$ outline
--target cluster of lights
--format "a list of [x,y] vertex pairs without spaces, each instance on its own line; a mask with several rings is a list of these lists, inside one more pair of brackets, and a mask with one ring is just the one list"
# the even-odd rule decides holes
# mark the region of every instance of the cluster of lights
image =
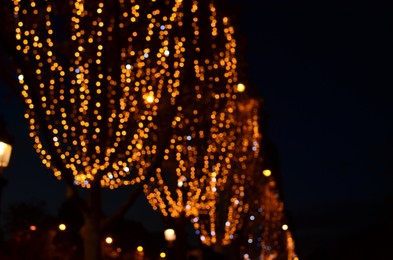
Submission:
[[249,99],[239,103],[234,118],[238,125],[233,128],[237,134],[234,144],[233,157],[229,156],[228,162],[230,166],[230,171],[225,176],[225,181],[220,187],[219,193],[211,194],[215,196],[210,197],[211,208],[206,210],[200,210],[197,219],[193,221],[195,230],[201,235],[202,242],[208,245],[215,244],[222,246],[229,245],[236,236],[236,231],[241,227],[244,216],[248,212],[248,207],[246,199],[247,190],[246,189],[246,181],[250,172],[252,172],[254,164],[258,157],[259,153],[260,134],[258,124],[258,109],[259,105],[257,100]]
[[[248,199],[249,210],[248,214],[249,216],[248,220],[244,223],[242,235],[241,235],[243,258],[248,259],[260,258],[263,259],[280,259],[285,253],[287,260],[298,260],[295,250],[294,240],[291,233],[290,228],[286,222],[284,211],[284,205],[279,196],[276,185],[274,174],[270,169],[263,169],[255,172],[258,176],[254,175],[248,180],[246,188],[253,194],[259,194],[259,196]],[[259,166],[264,165],[261,159]],[[265,176],[260,179],[260,175]]]
[[[18,77],[27,109],[25,116],[30,126],[30,135],[34,141],[34,146],[44,165],[53,170],[55,175],[59,179],[71,173],[75,184],[89,189],[93,181],[99,181],[103,187],[116,188],[121,185],[131,185],[144,179],[147,171],[157,157],[158,145],[165,138],[160,134],[166,125],[179,125],[184,95],[180,97],[180,93],[197,92],[196,97],[200,99],[205,89],[196,82],[210,81],[209,88],[214,92],[212,83],[220,78],[211,79],[206,70],[217,71],[218,64],[224,63],[226,68],[227,88],[235,84],[236,76],[231,66],[237,65],[223,52],[214,56],[214,60],[197,60],[198,44],[182,34],[184,21],[183,4],[181,0],[165,1],[121,1],[115,2],[102,0],[88,3],[83,0],[71,0],[67,3],[56,3],[14,0],[14,15],[17,26],[15,30],[17,43],[16,48],[24,57],[25,65],[20,68]],[[70,34],[62,35],[56,8],[69,15]],[[192,45],[192,54],[186,55],[186,46]],[[228,39],[227,53],[234,48]],[[195,65],[195,77],[190,73]],[[215,95],[227,93],[221,89]],[[190,84],[196,78],[195,85]]]
[[[193,66],[193,77],[182,83],[193,87],[193,91],[183,92],[184,102],[179,104],[173,121],[169,146],[165,148],[164,162],[156,173],[144,187],[145,194],[153,209],[158,210],[164,215],[176,218],[182,216],[190,218],[203,243],[209,245],[216,243],[229,244],[239,224],[244,207],[243,202],[244,189],[243,184],[248,161],[256,157],[259,151],[259,132],[257,120],[257,101],[245,98],[245,85],[238,82],[235,31],[228,18],[219,14],[213,1],[201,2],[194,0],[191,5],[181,4],[178,9],[179,18],[189,17],[189,20],[179,21],[182,30],[191,33],[185,34],[183,45],[188,51],[184,53],[186,66]],[[228,211],[223,232],[218,232],[218,211],[217,206],[220,195],[224,191],[231,194],[227,201]],[[209,24],[205,28],[200,28],[204,24]],[[217,236],[224,233],[221,237]]]
[[[213,1],[192,1],[174,0],[163,1],[147,0],[116,1],[102,0],[89,3],[82,0],[71,0],[63,4],[44,2],[14,0],[15,34],[17,42],[16,49],[24,58],[18,78],[27,109],[25,114],[34,146],[44,165],[53,170],[56,177],[72,176],[76,185],[89,188],[94,181],[112,189],[124,185],[131,185],[148,177],[143,189],[150,204],[165,216],[190,218],[203,243],[226,245],[234,238],[245,214],[250,212],[249,220],[254,223],[259,222],[264,224],[261,242],[254,235],[247,238],[248,244],[258,242],[265,251],[274,252],[277,241],[283,231],[283,204],[277,200],[270,169],[262,172],[267,180],[262,197],[252,202],[246,198],[251,169],[259,155],[258,101],[248,98],[245,93],[246,86],[238,80],[237,47],[234,28],[229,18],[220,14]],[[60,7],[69,13],[70,34],[62,34],[60,20],[55,17]],[[155,174],[147,177],[147,173],[162,156],[163,162],[154,170]],[[223,216],[218,215],[222,206],[227,213]],[[293,244],[290,235],[286,239]]]

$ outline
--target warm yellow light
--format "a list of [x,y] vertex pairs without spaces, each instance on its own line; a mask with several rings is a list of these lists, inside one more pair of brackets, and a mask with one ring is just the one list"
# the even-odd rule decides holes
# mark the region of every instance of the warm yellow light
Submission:
[[244,92],[245,90],[245,85],[241,83],[240,82],[237,86],[237,91],[240,92]]
[[284,224],[283,226],[282,224],[282,229],[284,230],[288,230],[288,225]]
[[264,171],[262,172],[264,176],[269,177],[271,175],[271,171],[267,169],[266,170],[262,170]]
[[155,98],[154,97],[154,93],[150,92],[149,94],[145,95],[145,99],[147,103],[153,103]]
[[294,257],[293,260],[299,260],[299,258],[298,257]]
[[30,228],[31,231],[36,231],[37,227],[35,225],[31,225]]
[[142,246],[138,246],[137,249],[138,252],[142,252],[143,251],[143,247]]
[[105,242],[108,244],[112,244],[113,242],[113,241],[112,237],[109,236],[105,238]]
[[59,226],[59,230],[63,231],[66,230],[66,225],[64,224],[60,224]]
[[0,141],[0,167],[7,167],[9,163],[10,158],[12,149],[12,146],[6,143]]
[[165,239],[170,242],[173,241],[177,240],[176,239],[176,235],[174,230],[172,229],[166,229],[164,232]]
[[161,252],[160,255],[161,258],[165,258],[166,257],[166,253],[165,252]]

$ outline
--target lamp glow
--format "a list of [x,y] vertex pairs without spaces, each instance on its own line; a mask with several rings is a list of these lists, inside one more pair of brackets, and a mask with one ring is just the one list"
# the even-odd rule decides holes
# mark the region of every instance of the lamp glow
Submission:
[[175,241],[176,239],[176,235],[174,230],[172,229],[166,229],[164,232],[165,240],[169,241],[170,242]]
[[59,226],[59,230],[63,231],[66,230],[66,225],[64,224],[60,224]]
[[0,141],[0,167],[2,167],[4,168],[8,166],[11,154],[12,148],[12,146],[11,145],[4,142]]

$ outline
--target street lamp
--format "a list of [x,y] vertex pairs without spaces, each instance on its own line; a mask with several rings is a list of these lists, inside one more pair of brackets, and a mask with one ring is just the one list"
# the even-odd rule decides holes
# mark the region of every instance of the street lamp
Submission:
[[12,145],[3,141],[0,138],[0,170],[2,174],[2,170],[8,166],[11,154],[12,149]]
[[4,169],[8,166],[11,155],[12,147],[11,142],[12,144],[13,140],[12,136],[8,133],[6,129],[6,125],[4,119],[0,117],[0,242],[4,241],[3,240],[2,226],[1,222],[2,214],[1,216],[2,204],[2,191],[3,187],[7,185],[7,180],[4,178],[2,174]]
[[2,176],[3,170],[8,166],[11,154],[12,148],[12,147],[10,144],[3,141],[0,135],[0,214],[1,212],[1,201],[2,189],[7,183],[6,179]]
[[164,235],[165,239],[167,242],[168,255],[168,259],[172,259],[170,260],[177,259],[177,254],[176,249],[173,247],[176,245],[174,245],[176,238],[176,234],[174,229],[169,228],[169,229],[164,230]]
[[165,240],[169,242],[167,243],[170,245],[172,245],[176,239],[176,235],[174,230],[172,229],[166,229],[164,232]]

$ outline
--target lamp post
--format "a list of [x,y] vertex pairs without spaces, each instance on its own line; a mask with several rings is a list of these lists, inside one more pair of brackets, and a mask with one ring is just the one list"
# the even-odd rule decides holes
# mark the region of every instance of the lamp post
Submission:
[[7,183],[7,181],[3,176],[3,170],[8,166],[11,153],[12,149],[12,147],[9,143],[3,142],[0,138],[0,216],[1,218],[2,200],[2,191],[3,187],[5,187]]
[[3,187],[5,187],[7,183],[7,181],[3,176],[3,172],[6,167],[8,167],[9,162],[11,155],[12,149],[12,145],[10,144],[14,141],[13,140],[12,136],[6,131],[6,126],[5,122],[2,117],[1,119],[0,117],[0,242],[4,241],[3,240],[3,236],[2,223],[1,221],[2,217],[2,193]]
[[171,260],[175,259],[175,256],[173,251],[174,243],[176,239],[176,234],[174,229],[169,228],[169,229],[164,230],[164,235],[166,242],[167,240],[168,246],[168,258]]
[[174,230],[172,229],[166,229],[164,232],[165,239],[168,243],[171,247],[176,239],[176,235]]

